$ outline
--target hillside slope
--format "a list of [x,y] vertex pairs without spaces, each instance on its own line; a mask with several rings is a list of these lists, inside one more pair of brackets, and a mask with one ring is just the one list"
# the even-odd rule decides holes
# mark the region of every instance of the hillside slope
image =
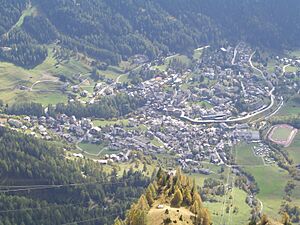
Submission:
[[42,224],[47,225],[75,224],[79,221],[89,220],[89,225],[98,224],[112,224],[114,220],[118,216],[123,217],[125,212],[133,201],[139,197],[150,180],[137,172],[130,171],[123,174],[123,176],[118,178],[117,173],[107,174],[100,165],[89,160],[71,160],[67,159],[62,146],[55,143],[47,142],[43,141],[0,127],[0,225],[38,225]]
[[[29,4],[21,0],[7,1],[2,0],[7,6],[7,10],[1,14],[3,21],[9,21],[0,25],[0,35],[8,32],[18,20],[23,10],[27,7],[36,7],[37,13],[25,17],[22,26],[11,31],[9,35],[1,36],[0,47],[8,47],[9,51],[0,50],[0,59],[12,62],[27,67],[32,67],[40,63],[45,57],[45,50],[39,45],[56,42],[67,48],[84,53],[98,60],[111,64],[118,64],[121,60],[137,54],[144,54],[151,58],[172,52],[189,53],[197,47],[205,45],[221,45],[227,41],[234,43],[243,40],[257,46],[274,49],[290,48],[299,47],[298,37],[300,33],[299,20],[300,3],[296,0],[279,1],[267,0],[259,0],[255,1],[249,0],[230,0],[226,1],[218,0],[209,1],[203,0],[156,0],[152,1],[148,0],[117,0],[113,1],[105,0],[92,0],[88,1],[76,0],[72,1],[50,0],[34,0]],[[34,59],[29,55],[35,55]]]
[[179,169],[175,172],[167,173],[160,169],[158,170],[155,181],[149,185],[145,192],[145,194],[141,196],[137,203],[132,205],[131,209],[128,212],[125,221],[117,220],[115,221],[115,225],[123,224],[126,225],[132,225],[136,224],[141,225],[179,224],[185,225],[188,224],[194,224],[209,225],[212,223],[208,210],[204,207],[196,186],[189,178],[182,174]]

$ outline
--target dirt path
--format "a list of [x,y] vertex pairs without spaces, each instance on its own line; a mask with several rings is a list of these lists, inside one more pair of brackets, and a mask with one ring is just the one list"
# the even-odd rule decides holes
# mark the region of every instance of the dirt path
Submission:
[[282,71],[282,75],[283,77],[286,72],[286,68],[292,65],[290,64],[286,64],[288,65],[284,65],[282,69],[283,73]]
[[36,84],[45,83],[51,83],[51,82],[55,83],[59,83],[59,79],[55,79],[57,80],[41,80],[37,81],[33,84],[32,85],[29,89],[29,91],[33,91],[34,86],[38,85]]

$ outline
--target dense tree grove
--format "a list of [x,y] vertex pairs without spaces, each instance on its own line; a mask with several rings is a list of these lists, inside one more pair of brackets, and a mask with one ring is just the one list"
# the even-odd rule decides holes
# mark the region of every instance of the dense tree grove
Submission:
[[24,102],[20,103],[16,103],[12,105],[7,108],[6,113],[13,115],[24,115],[37,116],[39,117],[44,115],[44,110],[42,105],[38,103],[29,103]]
[[[101,166],[91,161],[82,159],[75,161],[67,160],[64,156],[64,151],[57,145],[35,139],[0,127],[0,177],[2,182],[0,192],[0,225],[10,225],[31,224],[36,225],[45,224],[61,224],[93,219],[88,224],[112,224],[117,215],[122,218],[133,200],[138,198],[149,183],[149,179],[144,177],[139,173],[132,170],[125,172],[121,178],[118,178],[114,170],[112,174],[108,174],[103,171]],[[54,188],[52,185],[61,185]]]
[[23,10],[25,9],[28,2],[27,0],[1,0],[0,3],[1,4],[0,11],[0,36],[5,34],[18,20],[21,15]]
[[74,115],[78,118],[87,117],[102,118],[106,119],[120,117],[132,112],[145,104],[145,100],[141,98],[132,97],[124,94],[120,94],[120,95],[104,97],[100,99],[97,103],[90,105],[84,105],[80,103],[58,104],[56,106],[55,113],[63,113],[70,116]]
[[[21,66],[32,67],[38,64],[45,58],[44,52],[40,44],[50,43],[55,41],[64,47],[72,50],[82,52],[100,61],[110,64],[117,64],[122,60],[136,54],[144,54],[151,58],[172,52],[189,54],[194,48],[208,44],[213,45],[221,45],[227,42],[235,43],[242,40],[257,46],[275,49],[299,47],[298,37],[300,33],[300,28],[298,22],[300,18],[300,6],[296,0],[281,1],[265,0],[254,1],[250,0],[230,0],[226,1],[220,0],[207,1],[203,0],[142,0],[113,0],[68,1],[54,0],[35,0],[30,2],[38,12],[24,18],[24,22],[13,29],[25,32],[30,38],[30,42],[26,46],[27,52],[22,48],[16,48],[10,53],[0,51],[1,59],[13,62]],[[4,34],[1,39],[8,35],[24,9],[28,6],[28,2],[19,0],[2,0],[0,4],[5,6],[1,10],[0,34]],[[0,47],[12,47],[4,44],[0,42]],[[35,54],[37,58],[31,58],[30,54]],[[20,42],[15,42],[14,45],[20,45]],[[18,59],[17,55],[21,55]]]
[[[147,215],[155,200],[161,204],[167,204],[170,202],[172,207],[176,208],[185,207],[191,211],[195,215],[192,219],[194,225],[211,225],[212,223],[210,215],[207,209],[203,205],[202,200],[198,192],[195,184],[187,177],[181,173],[180,169],[177,169],[176,174],[169,174],[161,169],[159,169],[156,176],[156,179],[150,184],[146,190],[145,195],[143,194],[136,203],[132,205],[130,209],[127,213],[126,219],[122,221],[118,219],[115,221],[115,225],[147,225]],[[167,221],[172,221],[172,218],[168,218]]]

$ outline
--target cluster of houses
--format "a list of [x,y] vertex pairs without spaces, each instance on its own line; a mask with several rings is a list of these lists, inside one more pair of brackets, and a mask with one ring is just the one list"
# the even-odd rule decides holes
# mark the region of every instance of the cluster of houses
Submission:
[[[91,96],[89,104],[93,104],[99,95],[108,95],[120,92],[125,92],[130,95],[145,98],[147,104],[130,115],[129,123],[125,125],[117,124],[100,127],[94,125],[91,119],[87,118],[78,119],[74,116],[69,116],[62,114],[52,117],[25,117],[22,121],[11,119],[7,122],[12,126],[19,129],[30,129],[33,135],[39,135],[48,140],[58,137],[63,139],[70,143],[77,143],[84,142],[103,146],[119,153],[102,156],[99,163],[104,164],[111,162],[118,162],[127,161],[132,150],[141,151],[145,154],[165,153],[174,155],[178,163],[184,169],[206,174],[211,172],[203,168],[201,163],[224,164],[229,163],[231,158],[229,149],[235,144],[242,140],[249,142],[259,142],[261,138],[259,132],[251,129],[247,124],[240,124],[230,127],[226,124],[201,124],[195,125],[181,120],[181,115],[186,115],[193,118],[216,120],[232,118],[249,114],[266,106],[266,100],[273,85],[261,76],[253,74],[249,62],[252,52],[248,46],[241,44],[236,49],[230,48],[224,48],[214,53],[214,57],[207,57],[198,63],[193,70],[177,71],[171,69],[159,72],[152,78],[135,85],[118,85],[112,82],[109,86],[100,83],[95,85],[93,96]],[[146,63],[146,59],[138,55],[135,60],[145,63],[142,70],[153,70],[153,63]],[[266,162],[271,159],[267,154],[269,150],[264,147],[259,147],[255,152],[259,155],[263,152]],[[87,98],[88,93],[81,90],[79,85],[72,86],[73,92]],[[222,58],[224,63],[217,64]]]
[[275,163],[275,159],[271,156],[272,151],[269,146],[263,143],[259,143],[259,144],[254,146],[253,149],[254,153],[257,157],[261,157],[263,160],[265,164],[273,164]]

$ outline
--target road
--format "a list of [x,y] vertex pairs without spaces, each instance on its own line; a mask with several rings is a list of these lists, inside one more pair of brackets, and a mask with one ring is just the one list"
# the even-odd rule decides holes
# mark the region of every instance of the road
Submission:
[[255,50],[251,55],[249,59],[249,63],[251,67],[255,70],[256,70],[264,77],[265,77],[263,71],[262,71],[253,65],[252,59],[256,52]]
[[267,111],[272,108],[275,102],[275,97],[273,94],[273,93],[275,90],[274,86],[273,88],[269,93],[269,94],[271,97],[271,102],[269,106],[258,111],[255,111],[245,116],[232,119],[218,120],[203,120],[193,119],[188,117],[184,115],[184,113],[183,111],[180,117],[180,118],[188,121],[194,123],[202,124],[209,123],[228,123],[237,122],[241,122],[248,119],[252,118]]
[[119,81],[122,76],[125,76],[125,74],[121,74],[123,75],[119,75],[116,80],[115,82],[116,84],[121,82],[119,82]]
[[195,51],[199,51],[210,47],[210,45],[208,45],[206,46],[197,48],[196,50],[195,48]]
[[235,65],[235,62],[236,56],[238,52],[237,50],[240,44],[239,44],[235,47],[234,51],[234,55],[231,63],[233,65]]
[[[232,119],[220,120],[203,120],[193,119],[186,116],[185,116],[183,110],[180,118],[188,121],[194,123],[202,124],[209,123],[224,123],[241,122],[245,120],[250,119],[254,117],[267,111],[272,108],[275,102],[275,98],[274,94],[275,88],[274,86],[270,91],[269,94],[271,102],[268,107],[260,109],[248,114],[248,115],[241,117]],[[256,52],[255,50],[251,55],[249,59],[249,63],[252,68],[256,70],[266,79],[264,75],[263,71],[262,71],[254,66],[252,62],[252,58]],[[237,53],[235,53],[232,61],[233,63],[235,59]],[[237,46],[235,49],[235,52],[237,51],[238,45]]]

